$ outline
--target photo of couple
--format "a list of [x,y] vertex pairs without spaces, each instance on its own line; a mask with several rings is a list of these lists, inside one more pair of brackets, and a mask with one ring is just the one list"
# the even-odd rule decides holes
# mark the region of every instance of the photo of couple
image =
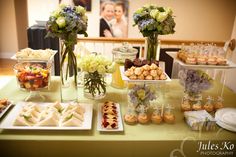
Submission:
[[115,0],[111,1],[107,0],[101,0],[100,3],[100,17],[101,15],[100,22],[100,37],[108,37],[127,38],[128,36],[128,24],[127,20],[128,10],[128,0],[119,1]]

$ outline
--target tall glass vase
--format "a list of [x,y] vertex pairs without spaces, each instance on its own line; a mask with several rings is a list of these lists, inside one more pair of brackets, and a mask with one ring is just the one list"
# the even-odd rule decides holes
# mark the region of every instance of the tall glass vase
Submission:
[[150,61],[152,60],[156,60],[157,51],[158,43],[158,34],[156,33],[154,33],[152,34],[146,38],[147,42],[146,40],[147,43],[146,48],[146,59]]
[[61,86],[61,102],[78,101],[77,84],[77,60],[75,55],[73,51],[74,50],[75,40],[69,41],[71,40],[61,40],[60,43],[61,47],[60,48],[60,68]]

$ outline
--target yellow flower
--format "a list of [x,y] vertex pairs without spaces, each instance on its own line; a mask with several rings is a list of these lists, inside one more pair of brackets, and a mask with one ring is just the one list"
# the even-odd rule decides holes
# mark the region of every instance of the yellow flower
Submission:
[[142,100],[146,99],[145,98],[145,93],[146,95],[145,90],[141,89],[137,91],[138,98]]
[[80,12],[82,15],[86,13],[86,10],[81,6],[76,6],[76,11],[79,15]]

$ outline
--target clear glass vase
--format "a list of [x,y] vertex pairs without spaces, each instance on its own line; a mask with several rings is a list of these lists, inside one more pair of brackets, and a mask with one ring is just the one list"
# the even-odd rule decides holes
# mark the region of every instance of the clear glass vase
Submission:
[[156,60],[157,55],[158,39],[158,34],[156,33],[154,33],[152,34],[146,38],[147,42],[146,40],[147,44],[146,55],[146,59],[150,61],[152,60]]
[[84,72],[84,95],[86,98],[93,99],[101,99],[105,97],[106,95],[106,85],[105,76],[104,74],[100,74],[96,71],[92,73]]
[[77,81],[78,77],[77,76],[78,72],[77,67],[77,60],[75,55],[73,51],[74,50],[74,46],[73,42],[62,40],[60,43],[61,47],[60,52],[60,68],[61,86],[61,102],[78,101],[77,85]]

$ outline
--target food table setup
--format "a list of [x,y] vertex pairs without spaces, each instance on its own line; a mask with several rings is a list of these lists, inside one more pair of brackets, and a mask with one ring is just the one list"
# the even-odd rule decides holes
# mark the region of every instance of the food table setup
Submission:
[[15,76],[8,76],[5,85],[0,88],[0,136],[1,156],[111,156],[173,156],[177,155],[188,156],[202,156],[215,154],[235,156],[236,135],[236,125],[235,121],[236,113],[235,107],[236,101],[236,93],[225,86],[224,82],[211,78],[203,69],[214,69],[219,68],[224,69],[236,67],[234,63],[229,62],[226,58],[206,53],[203,45],[199,46],[204,52],[204,58],[201,53],[198,49],[191,49],[181,48],[174,59],[183,69],[179,71],[178,79],[174,79],[166,73],[159,61],[158,52],[160,48],[157,35],[173,34],[175,26],[173,11],[168,7],[159,7],[155,5],[146,5],[136,11],[133,16],[135,24],[146,39],[145,44],[145,50],[143,54],[137,54],[137,50],[125,42],[121,47],[112,49],[113,57],[112,61],[99,53],[77,54],[74,50],[77,40],[77,34],[87,35],[87,21],[86,10],[80,6],[73,7],[62,5],[59,9],[53,12],[47,22],[47,37],[60,37],[60,64],[59,68],[60,76],[53,76],[51,72],[52,58],[57,52],[51,49],[41,50],[23,49],[16,53],[17,64],[14,66]]

